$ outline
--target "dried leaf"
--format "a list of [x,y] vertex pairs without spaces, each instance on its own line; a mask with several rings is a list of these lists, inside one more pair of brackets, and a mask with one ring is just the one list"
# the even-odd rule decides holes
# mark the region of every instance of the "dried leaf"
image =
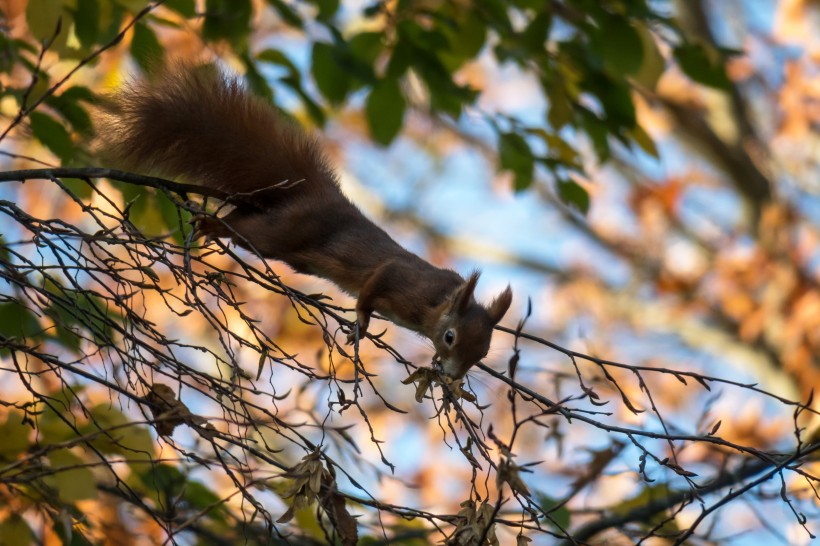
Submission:
[[356,519],[348,512],[346,507],[345,498],[335,490],[335,481],[328,486],[333,487],[333,492],[327,497],[323,505],[331,520],[341,540],[342,546],[355,546],[358,542],[358,531]]
[[295,514],[295,510],[294,506],[290,506],[284,514],[277,519],[277,523],[287,523],[292,520]]
[[511,489],[515,492],[523,495],[529,497],[531,494],[528,488],[519,475],[522,470],[527,471],[521,467],[508,459],[502,462],[499,466],[496,477],[496,483],[500,490],[503,483],[507,483]]

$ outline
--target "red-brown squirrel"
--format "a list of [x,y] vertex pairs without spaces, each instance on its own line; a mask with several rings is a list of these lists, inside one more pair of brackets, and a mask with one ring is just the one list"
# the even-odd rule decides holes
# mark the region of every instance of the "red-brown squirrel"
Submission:
[[[196,67],[179,65],[150,80],[129,83],[104,105],[98,129],[103,156],[127,169],[183,179],[191,183],[242,196],[243,202],[222,218],[200,218],[197,231],[212,238],[227,237],[262,256],[283,261],[299,272],[326,278],[358,298],[356,306],[358,334],[363,337],[374,311],[431,339],[446,375],[459,379],[488,353],[494,326],[501,320],[511,304],[512,292],[509,286],[487,306],[478,303],[473,295],[479,275],[476,271],[466,280],[452,270],[438,268],[401,247],[388,234],[363,215],[341,192],[337,178],[317,140],[280,115],[274,106],[250,93],[234,78],[209,65]],[[348,339],[355,340],[355,330]]]

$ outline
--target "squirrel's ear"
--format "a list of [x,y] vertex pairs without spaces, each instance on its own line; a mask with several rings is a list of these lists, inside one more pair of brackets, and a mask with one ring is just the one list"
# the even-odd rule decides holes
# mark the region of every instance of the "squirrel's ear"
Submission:
[[510,286],[508,285],[505,290],[496,297],[487,308],[487,311],[490,318],[494,325],[498,324],[510,307],[512,299],[512,291]]
[[480,275],[479,271],[474,271],[467,280],[467,281],[455,290],[453,297],[453,304],[451,308],[451,312],[463,313],[468,307],[473,297],[473,294]]

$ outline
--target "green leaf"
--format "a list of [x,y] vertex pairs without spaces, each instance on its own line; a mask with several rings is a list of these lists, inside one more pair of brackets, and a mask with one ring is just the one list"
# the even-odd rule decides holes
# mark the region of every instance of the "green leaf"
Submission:
[[399,132],[402,126],[406,104],[397,79],[387,79],[381,81],[375,86],[367,98],[366,113],[368,123],[373,140],[384,146],[389,145]]
[[72,405],[67,403],[64,407],[60,405],[62,413],[58,414],[55,410],[49,407],[45,407],[36,422],[37,430],[37,437],[39,444],[44,445],[56,444],[67,440],[76,438],[77,434],[75,430],[67,423],[72,423],[74,418],[71,414]]
[[280,80],[299,95],[309,115],[318,126],[323,127],[326,122],[326,117],[324,111],[318,103],[304,91],[299,80],[295,77],[287,77]]
[[447,40],[446,47],[437,49],[434,53],[441,61],[448,71],[453,72],[470,60],[474,60],[485,44],[487,33],[487,26],[478,14],[478,10],[466,9],[454,15],[448,16],[437,25],[437,29]]
[[567,179],[557,179],[557,188],[559,197],[563,203],[574,208],[586,216],[590,206],[590,200],[589,195],[586,190],[574,181]]
[[274,49],[266,49],[256,56],[258,61],[279,65],[287,69],[288,75],[279,80],[299,95],[308,113],[317,125],[324,126],[326,120],[324,112],[314,99],[307,94],[302,86],[301,73],[292,61],[281,51]]
[[[132,461],[150,461],[154,452],[154,444],[148,428],[143,425],[127,425],[130,421],[122,412],[106,404],[101,404],[93,407],[90,412],[95,424],[84,427],[83,432],[90,433],[115,427],[117,428],[108,434],[98,435],[90,442],[95,448],[106,454],[118,454],[126,456]],[[136,464],[140,467],[142,463],[137,462]]]
[[502,35],[507,35],[513,31],[513,26],[510,20],[508,9],[508,2],[505,0],[483,0],[480,7],[488,13],[486,17],[489,25],[496,29]]
[[[201,510],[220,504],[221,497],[215,493],[210,489],[200,482],[190,480],[185,484],[184,497],[190,504],[193,508]],[[214,512],[209,512],[209,516],[214,514]]]
[[383,34],[379,32],[362,32],[352,37],[348,43],[350,51],[354,57],[363,63],[370,65],[375,63],[379,55],[383,50]]
[[32,429],[23,423],[24,414],[15,410],[11,410],[7,415],[6,421],[0,427],[0,460],[12,460],[18,455],[28,449],[29,445],[29,436]]
[[33,36],[39,40],[51,38],[54,34],[63,11],[62,0],[29,0],[26,9],[26,18],[30,32]]
[[84,294],[66,287],[48,278],[43,285],[50,295],[50,303],[43,311],[55,323],[55,330],[50,330],[49,334],[52,339],[72,351],[78,352],[81,346],[83,337],[89,337],[84,332],[89,333],[93,336],[99,336],[99,333],[110,334],[110,325],[102,322],[99,312],[95,312],[85,300],[90,297]]
[[205,19],[202,30],[203,38],[209,41],[228,40],[240,53],[247,49],[247,38],[250,32],[250,21],[252,13],[251,0],[206,0],[205,9]]
[[628,132],[628,136],[645,152],[656,159],[659,159],[659,153],[655,143],[650,136],[641,126],[636,124],[632,130]]
[[55,341],[64,347],[74,352],[79,352],[82,342],[81,335],[75,332],[82,326],[78,317],[72,314],[73,308],[67,309],[65,304],[59,302],[54,299],[44,311],[53,321],[55,325],[55,331],[51,332]]
[[270,5],[277,11],[282,19],[290,26],[298,28],[303,28],[303,22],[299,14],[295,11],[282,0],[267,0]]
[[545,8],[534,17],[521,36],[521,43],[532,53],[539,53],[544,52],[546,46],[546,42],[551,28],[552,18],[549,10]]
[[625,17],[608,16],[603,20],[599,38],[601,50],[600,52],[606,64],[617,73],[628,74],[635,74],[642,65],[644,52],[642,40],[638,32]]
[[3,546],[29,546],[35,543],[35,538],[34,534],[23,517],[20,515],[12,512],[0,525],[0,543]]
[[77,0],[77,8],[74,13],[75,27],[75,33],[81,44],[85,48],[90,48],[97,42],[99,27],[99,9],[98,0]]
[[65,163],[69,162],[74,154],[74,145],[68,132],[63,125],[48,115],[38,112],[32,112],[30,115],[31,128],[35,137]]
[[192,215],[189,211],[181,209],[163,192],[158,192],[155,197],[154,206],[162,217],[165,225],[170,229],[171,235],[176,243],[180,245],[184,244],[186,234],[186,230],[192,229],[189,223]]
[[196,16],[196,5],[195,0],[166,0],[164,6],[178,13],[186,18],[192,18]]
[[146,0],[115,0],[116,3],[120,5],[124,8],[132,13],[135,13],[144,8],[147,4]]
[[555,529],[564,532],[569,530],[571,514],[565,505],[553,511],[553,507],[557,505],[559,501],[537,491],[536,496],[540,509],[549,514],[548,524]]
[[317,18],[322,21],[327,21],[333,18],[338,11],[340,4],[340,0],[311,0],[318,8]]
[[87,88],[80,86],[76,86],[69,89],[57,96],[53,95],[46,99],[46,103],[60,113],[65,120],[69,122],[74,130],[82,135],[87,136],[91,135],[93,131],[93,126],[90,116],[84,107],[80,103],[81,99],[88,102],[94,101],[94,95]]
[[500,165],[502,169],[511,170],[514,174],[514,187],[515,191],[521,191],[528,188],[532,182],[534,170],[535,160],[531,150],[525,139],[520,135],[516,133],[499,133],[499,153]]
[[275,49],[266,49],[256,55],[256,60],[264,62],[274,64],[287,68],[290,75],[292,76],[299,77],[300,73],[298,69],[295,65],[282,51]]
[[93,103],[97,100],[97,98],[93,91],[86,87],[79,85],[75,85],[64,90],[59,96],[60,97],[66,100],[77,101],[83,101]]
[[[611,507],[612,512],[617,515],[624,515],[655,502],[666,498],[677,493],[666,484],[661,484],[645,487],[640,493]],[[658,512],[640,522],[643,528],[653,527],[662,524],[661,528],[657,530],[659,532],[673,534],[679,530],[674,519],[669,519],[666,512]]]
[[100,14],[99,27],[101,36],[114,36],[118,34],[120,30],[122,21],[125,16],[125,10],[120,4],[112,2],[109,0],[104,0],[99,4]]
[[144,23],[140,22],[134,25],[134,31],[130,51],[134,59],[143,71],[148,72],[153,68],[160,64],[164,54],[164,49],[158,40],[153,30]]
[[30,310],[19,303],[15,302],[9,302],[5,303],[0,303],[0,335],[7,337],[31,338],[41,333],[42,329],[39,322],[34,314]]
[[458,24],[459,34],[458,49],[460,54],[465,58],[470,59],[476,57],[483,47],[487,39],[487,25],[479,15],[479,10],[472,9],[468,9],[464,19]]
[[685,44],[674,48],[674,55],[682,71],[693,80],[704,85],[723,90],[730,89],[731,83],[726,73],[723,61],[718,51],[700,44]]
[[622,128],[631,129],[636,125],[636,113],[629,85],[612,80],[607,83],[603,83],[596,94],[600,100],[606,114],[606,122],[611,132],[616,132]]
[[328,20],[335,16],[339,9],[340,5],[340,0],[314,0],[314,4],[315,2],[319,8],[318,19],[321,20]]
[[660,51],[653,35],[649,29],[643,24],[637,24],[636,29],[641,40],[643,52],[642,62],[638,71],[634,73],[635,80],[642,85],[650,90],[654,90],[658,82],[666,67],[666,61]]
[[77,501],[95,498],[97,494],[96,481],[90,468],[83,466],[84,461],[67,449],[59,449],[49,453],[50,468],[56,473],[44,476],[44,482],[58,491],[60,499],[65,502],[72,503]]
[[548,102],[548,109],[547,118],[550,125],[556,131],[563,127],[572,120],[573,112],[573,107],[563,87],[557,80],[553,80],[546,86],[546,91]]
[[184,492],[186,483],[186,477],[179,469],[167,464],[158,464],[154,463],[149,466],[144,466],[138,470],[137,477],[140,482],[134,483],[134,488],[153,501],[161,505],[167,505],[168,502],[176,502],[180,494]]
[[340,104],[347,95],[350,83],[348,75],[339,61],[338,55],[334,46],[323,42],[316,42],[313,47],[311,73],[322,95],[332,104]]
[[582,124],[593,145],[595,151],[599,162],[604,163],[610,158],[611,152],[608,139],[608,133],[605,123],[589,111],[582,111]]
[[244,79],[250,89],[253,93],[269,102],[273,102],[273,91],[265,78],[261,75],[252,59],[246,55],[242,55],[242,60],[245,70]]
[[398,42],[394,45],[392,53],[386,69],[386,76],[396,78],[401,77],[409,68],[413,58],[413,48],[407,41],[400,38]]

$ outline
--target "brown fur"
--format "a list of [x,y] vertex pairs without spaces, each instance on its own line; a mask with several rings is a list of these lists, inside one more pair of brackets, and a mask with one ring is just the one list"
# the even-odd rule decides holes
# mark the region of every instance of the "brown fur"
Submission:
[[451,270],[439,269],[399,246],[387,233],[365,217],[340,191],[337,180],[317,141],[281,116],[274,107],[248,92],[237,80],[223,74],[213,66],[190,67],[178,66],[149,81],[132,82],[105,102],[98,126],[102,157],[122,168],[171,177],[234,194],[247,194],[248,206],[240,205],[220,220],[202,219],[198,230],[208,236],[233,238],[235,242],[264,256],[284,261],[299,271],[328,279],[359,298],[356,307],[360,337],[366,332],[371,313],[377,311],[399,324],[431,338],[447,374],[459,378],[488,352],[493,326],[499,322],[510,305],[512,295],[509,286],[488,308],[477,303],[472,295],[479,275],[475,272],[467,281]]

